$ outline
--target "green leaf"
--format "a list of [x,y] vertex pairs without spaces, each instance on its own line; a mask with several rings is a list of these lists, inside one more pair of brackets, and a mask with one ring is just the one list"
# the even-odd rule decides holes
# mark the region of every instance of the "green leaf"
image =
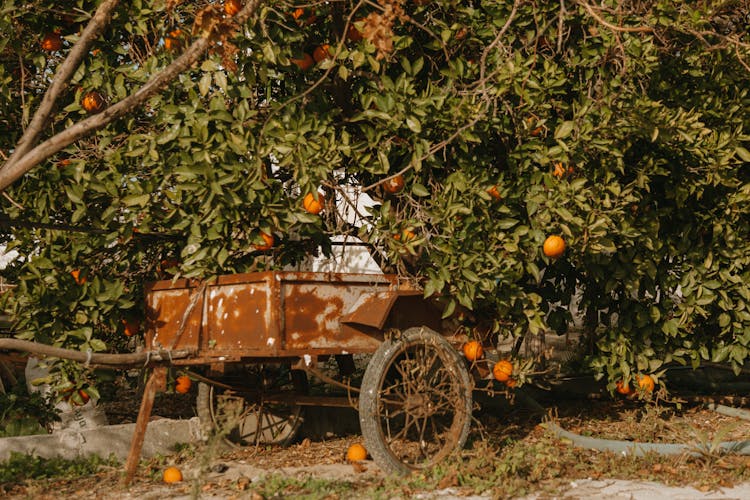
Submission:
[[554,139],[560,140],[568,137],[574,129],[575,125],[574,121],[563,121],[557,128],[554,135]]
[[442,319],[444,319],[449,317],[454,313],[456,306],[456,302],[455,300],[451,298],[448,302],[444,311],[443,310]]
[[735,153],[745,162],[750,162],[750,151],[749,151],[745,148],[740,146],[736,146],[738,147],[735,147]]
[[122,198],[123,205],[128,206],[138,206],[143,207],[147,205],[150,199],[150,194],[142,194],[140,195],[130,195]]
[[430,192],[428,191],[426,187],[419,183],[413,183],[411,186],[411,192],[416,196],[421,197],[425,197],[430,196]]

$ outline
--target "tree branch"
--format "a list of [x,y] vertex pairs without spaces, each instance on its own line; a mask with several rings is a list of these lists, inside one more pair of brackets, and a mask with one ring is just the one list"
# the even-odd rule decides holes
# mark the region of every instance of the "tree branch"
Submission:
[[55,103],[67,85],[91,46],[109,20],[113,11],[118,4],[120,0],[105,0],[100,5],[66,58],[57,71],[29,125],[20,139],[3,169],[8,168],[25,155],[37,142],[54,108]]
[[[145,84],[133,94],[109,107],[101,113],[89,117],[69,127],[40,144],[13,163],[6,163],[0,170],[0,191],[4,190],[29,170],[47,158],[88,134],[104,127],[115,120],[125,115],[163,89],[178,75],[188,69],[203,56],[210,45],[216,26],[213,26],[210,31],[199,38],[181,55],[160,73],[155,75]],[[255,12],[262,0],[251,0],[232,18],[236,24],[241,25]]]

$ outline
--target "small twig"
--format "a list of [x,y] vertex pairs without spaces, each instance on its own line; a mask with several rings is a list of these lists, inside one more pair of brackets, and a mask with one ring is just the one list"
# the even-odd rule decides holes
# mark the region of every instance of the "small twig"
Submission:
[[563,40],[564,22],[565,15],[568,13],[565,7],[564,0],[560,0],[560,8],[558,20],[558,32],[556,52],[560,53],[562,49]]
[[517,13],[518,7],[520,3],[520,0],[515,0],[511,11],[505,23],[492,42],[484,49],[480,58],[480,74],[479,85],[482,90],[482,93],[486,93],[486,83],[487,79],[485,74],[486,68],[486,60],[491,50],[495,47],[500,44],[502,38],[509,28]]
[[592,6],[585,2],[579,1],[578,3],[586,9],[591,16],[599,23],[613,31],[618,32],[654,32],[653,28],[646,26],[618,26],[608,22],[595,12]]
[[5,198],[13,205],[20,210],[24,210],[24,207],[18,203],[13,200],[4,190],[2,193]]
[[749,73],[750,71],[750,67],[744,60],[741,55],[739,51],[739,47],[735,45],[735,53],[738,61]]

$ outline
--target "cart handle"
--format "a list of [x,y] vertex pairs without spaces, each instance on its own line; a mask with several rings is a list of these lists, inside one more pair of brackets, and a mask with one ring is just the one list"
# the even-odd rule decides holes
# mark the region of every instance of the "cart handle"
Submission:
[[174,350],[162,350],[120,354],[83,352],[77,350],[61,348],[26,340],[11,338],[0,338],[0,349],[22,351],[45,356],[65,359],[88,364],[89,363],[104,365],[133,365],[151,362],[185,358],[193,354],[193,350],[184,349]]

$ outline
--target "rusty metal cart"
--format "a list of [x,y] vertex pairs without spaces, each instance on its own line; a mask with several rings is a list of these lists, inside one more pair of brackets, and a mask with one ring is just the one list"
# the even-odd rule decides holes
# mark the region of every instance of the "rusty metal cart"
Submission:
[[[422,291],[392,275],[289,272],[274,271],[222,276],[209,281],[181,280],[156,282],[146,287],[146,348],[153,352],[188,352],[187,356],[171,360],[171,364],[190,368],[199,381],[197,408],[203,426],[226,433],[227,438],[239,444],[290,442],[298,429],[306,406],[353,406],[358,408],[361,428],[368,449],[374,460],[387,472],[402,474],[432,465],[464,445],[470,428],[473,384],[464,359],[453,346],[460,341],[441,331],[441,310],[422,297]],[[360,387],[352,386],[345,377],[325,375],[318,363],[334,358],[342,376],[352,371],[352,355],[371,354]],[[328,384],[347,389],[343,394],[312,394],[307,383],[311,374]]]

